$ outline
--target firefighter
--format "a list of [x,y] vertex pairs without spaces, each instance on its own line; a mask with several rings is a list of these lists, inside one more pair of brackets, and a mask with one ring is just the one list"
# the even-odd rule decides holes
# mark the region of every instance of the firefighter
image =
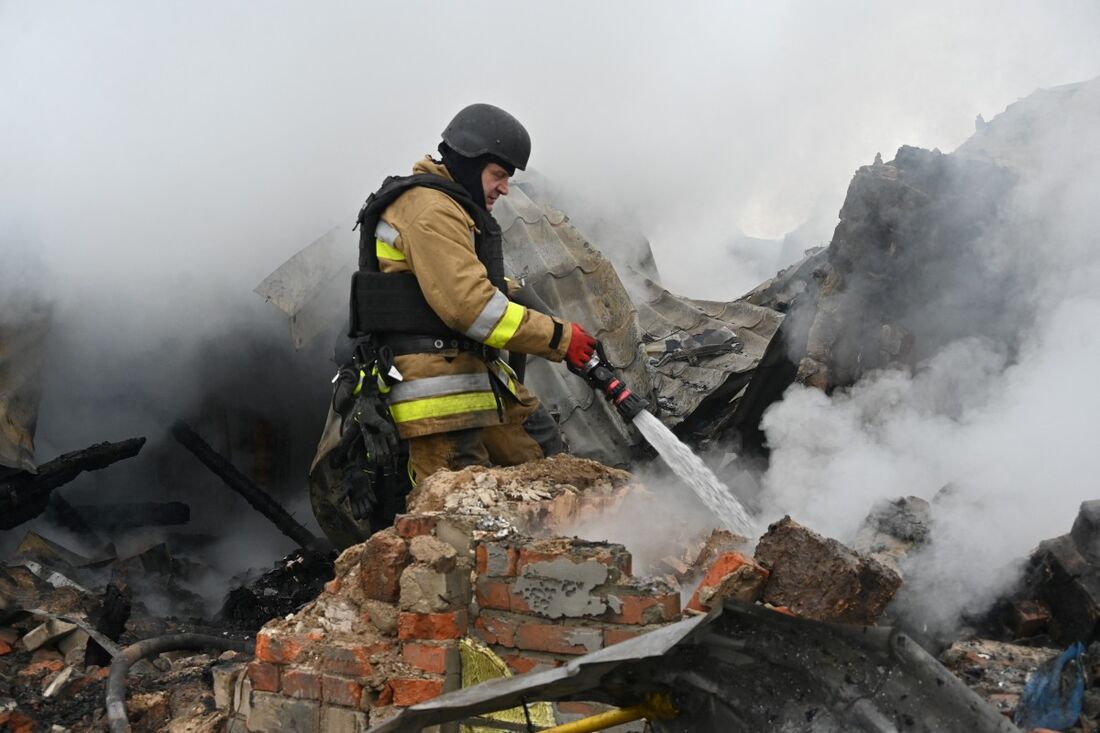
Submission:
[[373,354],[383,354],[379,378],[388,412],[400,438],[407,441],[409,478],[415,484],[436,471],[476,465],[513,465],[543,457],[546,452],[523,426],[540,405],[500,355],[501,351],[533,355],[579,367],[592,358],[597,341],[580,326],[520,304],[514,287],[504,276],[501,229],[490,213],[498,198],[508,194],[511,175],[527,166],[531,140],[525,128],[510,114],[490,104],[473,104],[461,110],[443,130],[439,161],[428,156],[414,164],[412,176],[389,177],[364,205],[360,213],[360,266],[353,283],[351,337],[370,344]]

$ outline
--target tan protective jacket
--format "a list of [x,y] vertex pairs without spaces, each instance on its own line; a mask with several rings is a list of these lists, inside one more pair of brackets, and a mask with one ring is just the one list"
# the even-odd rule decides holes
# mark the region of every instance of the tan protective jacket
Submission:
[[[571,325],[513,303],[492,284],[474,249],[474,221],[459,204],[441,191],[420,187],[405,192],[383,211],[376,233],[376,248],[382,273],[412,272],[430,306],[448,327],[490,347],[562,361],[570,343]],[[387,398],[401,437],[408,438],[473,427],[487,427],[530,412],[538,402],[512,376],[504,363],[499,361],[489,366],[478,356],[467,352],[450,351],[441,353],[398,356],[394,360],[403,380],[392,386]],[[497,397],[489,382],[491,378],[530,409],[500,412]],[[427,157],[414,165],[413,173],[430,173],[454,180],[443,165]],[[556,323],[560,331],[558,342],[552,347]]]

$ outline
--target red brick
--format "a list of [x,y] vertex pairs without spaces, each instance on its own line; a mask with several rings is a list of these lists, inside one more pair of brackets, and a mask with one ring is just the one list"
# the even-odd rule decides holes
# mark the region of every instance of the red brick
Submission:
[[620,627],[622,628],[606,627],[604,633],[604,640],[605,646],[610,646],[617,643],[637,637],[647,630],[637,627]]
[[540,657],[511,650],[498,649],[494,650],[515,674],[524,674],[538,668],[557,667],[563,664],[562,660],[547,656]]
[[372,707],[382,707],[392,705],[393,701],[394,692],[393,688],[388,681],[383,687]]
[[399,595],[399,578],[402,571],[410,562],[407,543],[392,530],[384,530],[373,535],[366,543],[361,558],[360,581],[364,592],[368,598],[390,603],[397,602]]
[[749,603],[756,602],[761,594],[769,572],[753,560],[738,552],[727,552],[717,556],[708,569],[706,574],[695,590],[687,606],[687,610],[704,611],[712,604],[714,595],[724,583],[735,583],[741,590],[739,600]]
[[437,674],[444,674],[447,670],[448,658],[457,653],[457,649],[451,644],[439,645],[435,644],[406,642],[402,649],[402,658],[407,664],[427,672]]
[[287,697],[321,700],[322,684],[321,675],[310,671],[294,668],[288,668],[281,673],[281,692]]
[[0,656],[6,655],[11,653],[12,649],[11,645],[4,641],[0,640]]
[[277,664],[293,663],[301,657],[310,640],[305,635],[293,635],[261,630],[257,636],[255,658],[261,661]]
[[[492,543],[495,548],[503,549],[507,556],[505,571],[503,575],[507,577],[514,577],[517,573],[517,566],[519,557],[519,553],[514,547],[500,543]],[[489,552],[487,543],[481,543],[475,549],[475,564],[476,572],[480,575],[484,575],[489,574],[488,562]]]
[[628,577],[632,576],[632,554],[620,549],[613,552],[611,548],[601,547],[596,549],[567,547],[559,549],[542,550],[536,547],[521,547],[516,567],[517,573],[522,571],[523,567],[528,564],[542,562],[549,562],[561,557],[565,557],[575,563],[595,561],[617,570],[624,576]]
[[445,613],[425,614],[406,612],[400,613],[398,617],[398,637],[402,640],[412,639],[435,640],[457,639],[465,635],[468,627],[467,613],[464,609]]
[[338,593],[342,586],[342,580],[339,578],[334,578],[333,580],[329,581],[324,584],[324,591],[331,594],[335,594]]
[[254,660],[247,665],[246,670],[247,677],[251,682],[253,689],[260,691],[271,692],[278,692],[280,688],[280,671],[278,666],[268,663]]
[[515,647],[516,623],[508,619],[488,613],[480,613],[475,622],[475,628],[482,640],[489,644],[498,644],[509,647]]
[[34,733],[37,727],[36,723],[33,719],[15,711],[0,713],[0,729],[9,733]]
[[480,608],[487,608],[507,611],[511,609],[512,586],[508,582],[496,580],[486,577],[478,577],[476,584],[476,599]]
[[344,643],[326,645],[323,650],[322,663],[322,669],[325,673],[355,677],[371,677],[375,671],[371,661],[375,656],[387,653],[392,650],[392,644],[385,642],[375,642],[370,644],[356,645]]
[[65,665],[63,661],[57,660],[45,660],[31,663],[17,673],[21,676],[37,676],[42,675],[48,672],[58,672],[62,670]]
[[433,534],[438,521],[438,515],[408,514],[403,514],[396,517],[394,527],[399,536],[406,539],[410,539],[416,536]]
[[344,677],[329,675],[322,675],[322,700],[327,704],[338,705],[355,708],[359,707],[363,688],[356,680]]
[[570,655],[582,655],[601,648],[603,644],[603,634],[599,628],[586,626],[571,626],[534,622],[526,622],[517,626],[514,645],[522,649]]
[[392,691],[392,704],[403,707],[414,705],[439,696],[443,693],[443,679],[424,679],[396,678],[388,681],[387,685]]
[[674,621],[679,619],[681,613],[679,593],[644,595],[634,595],[611,593],[622,603],[619,613],[609,616],[608,620],[615,623],[641,625]]

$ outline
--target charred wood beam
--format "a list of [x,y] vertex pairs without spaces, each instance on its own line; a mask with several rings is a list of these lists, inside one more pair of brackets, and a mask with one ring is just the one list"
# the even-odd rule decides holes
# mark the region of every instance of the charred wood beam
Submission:
[[138,455],[146,439],[142,436],[115,443],[106,442],[96,444],[84,449],[65,454],[38,467],[36,475],[24,472],[0,480],[0,529],[11,529],[41,514],[47,507],[53,490],[73,480],[83,472],[102,469],[114,463]]
[[302,548],[325,552],[329,549],[328,545],[315,536],[306,528],[298,522],[275,500],[236,468],[231,462],[216,451],[200,436],[184,422],[178,421],[172,427],[171,432],[174,438],[215,474],[231,489],[240,495],[254,508],[270,520],[282,532]]
[[125,502],[119,503],[80,505],[73,508],[90,528],[108,531],[114,531],[156,526],[170,526],[186,524],[190,521],[190,506],[182,502]]

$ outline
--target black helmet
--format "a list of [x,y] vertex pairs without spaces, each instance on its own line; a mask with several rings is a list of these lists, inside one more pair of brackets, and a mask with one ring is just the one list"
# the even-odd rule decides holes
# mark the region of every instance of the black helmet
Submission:
[[463,108],[451,121],[442,133],[442,140],[456,152],[466,158],[475,158],[487,154],[497,158],[517,169],[524,170],[529,158],[531,147],[530,136],[521,123],[509,113],[491,104],[477,103]]

